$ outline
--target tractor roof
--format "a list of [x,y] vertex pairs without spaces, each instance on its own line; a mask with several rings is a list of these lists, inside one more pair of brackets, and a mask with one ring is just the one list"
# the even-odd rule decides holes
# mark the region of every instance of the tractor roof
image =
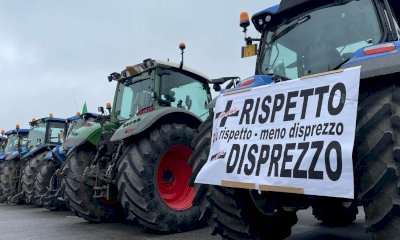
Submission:
[[67,121],[68,122],[69,122],[79,119],[83,116],[96,117],[99,115],[95,113],[84,113],[82,114],[73,116],[66,119]]
[[[184,66],[181,68],[185,71],[189,72],[202,78],[208,82],[211,83],[211,79],[209,77],[202,73],[194,69],[189,67]],[[168,68],[175,68],[179,69],[180,68],[180,64],[177,64],[172,62],[160,60],[156,60],[156,64],[157,62],[158,66],[162,66]]]
[[[316,8],[316,7],[325,5],[337,1],[337,0],[281,0],[281,4],[273,6],[257,13],[252,16],[252,21],[257,30],[261,32],[265,26],[265,22],[263,23],[259,23],[264,21],[266,15],[279,15],[281,19],[286,17],[295,16],[310,9]],[[340,1],[349,1],[347,0],[338,0]]]
[[[4,134],[8,136],[12,134],[16,134],[17,132],[17,130],[16,129],[10,130],[9,130]],[[19,128],[18,133],[29,133],[29,129],[20,129]]]
[[205,75],[191,68],[184,66],[181,68],[179,64],[174,63],[167,61],[160,60],[146,59],[142,63],[131,66],[125,67],[127,68],[120,73],[122,74],[116,73],[112,73],[109,77],[109,81],[114,80],[119,81],[131,76],[134,76],[146,71],[159,67],[164,68],[168,68],[182,69],[182,70],[197,76],[205,82],[207,83],[211,83],[211,79]]
[[35,120],[30,122],[29,124],[32,125],[33,123],[37,124],[45,122],[60,122],[64,123],[68,120],[60,118],[48,117],[43,117],[45,118],[37,119]]

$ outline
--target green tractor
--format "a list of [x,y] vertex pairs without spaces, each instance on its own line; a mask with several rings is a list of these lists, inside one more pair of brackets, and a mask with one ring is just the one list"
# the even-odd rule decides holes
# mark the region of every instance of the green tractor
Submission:
[[[211,114],[206,106],[211,99],[209,79],[201,74],[183,66],[183,60],[180,64],[150,59],[146,59],[141,63],[128,68],[120,73],[112,73],[108,79],[117,82],[113,108],[107,106],[110,115],[105,115],[103,107],[99,109],[102,113],[99,122],[73,131],[68,138],[65,145],[73,148],[68,155],[62,173],[65,177],[65,199],[71,210],[87,220],[96,222],[107,221],[115,221],[123,218],[134,219],[147,229],[163,232],[177,232],[189,230],[202,225],[198,220],[201,211],[192,205],[195,190],[187,184],[193,170],[186,164],[192,152],[190,145],[199,124]],[[180,45],[183,57],[184,45]]]
[[[242,49],[242,56],[257,55],[256,71],[254,77],[240,82],[231,91],[252,91],[255,87],[287,81],[285,86],[292,84],[291,79],[299,79],[305,82],[311,77],[328,71],[339,72],[346,68],[361,66],[357,116],[356,121],[354,145],[352,156],[342,160],[353,165],[353,172],[348,175],[354,178],[354,185],[342,185],[342,188],[352,187],[354,191],[354,198],[345,198],[299,193],[289,193],[278,187],[265,190],[248,186],[254,183],[249,181],[244,184],[193,184],[206,165],[216,159],[232,160],[227,156],[210,154],[210,145],[213,141],[213,122],[219,117],[217,112],[200,126],[192,145],[195,150],[189,162],[193,168],[193,175],[191,181],[196,190],[194,205],[201,206],[203,214],[209,216],[210,233],[229,239],[284,239],[290,235],[292,226],[297,222],[296,211],[311,207],[316,218],[327,224],[335,226],[351,224],[355,219],[358,212],[357,206],[362,205],[365,211],[365,228],[376,239],[399,239],[400,233],[399,190],[400,128],[400,89],[399,85],[400,47],[400,1],[390,0],[282,0],[280,4],[269,8],[253,15],[252,22],[261,35],[259,39],[245,37],[246,47]],[[250,23],[247,14],[242,14],[240,24],[245,33]],[[287,153],[275,163],[286,163],[293,160]],[[213,171],[214,176],[227,176],[227,172]],[[254,159],[242,157],[243,167]],[[245,175],[237,171],[229,176]],[[228,107],[225,117],[232,113]],[[311,158],[307,157],[303,162],[311,162]],[[299,122],[307,124],[305,120]],[[210,104],[211,108],[217,106]]]

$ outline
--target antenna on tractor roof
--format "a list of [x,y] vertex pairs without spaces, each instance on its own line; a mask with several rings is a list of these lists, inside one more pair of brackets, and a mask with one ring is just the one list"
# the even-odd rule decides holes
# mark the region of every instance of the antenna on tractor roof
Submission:
[[184,50],[186,47],[185,48],[185,43],[181,42],[179,45],[179,49],[181,50],[181,59],[180,68],[182,68],[184,63]]

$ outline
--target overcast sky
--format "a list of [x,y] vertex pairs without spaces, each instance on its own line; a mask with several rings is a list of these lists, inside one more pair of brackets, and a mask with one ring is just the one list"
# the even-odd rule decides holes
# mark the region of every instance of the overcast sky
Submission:
[[[98,0],[70,0],[66,1],[40,0],[34,1],[24,0],[14,1],[0,0],[0,80],[1,102],[0,129],[14,129],[16,123],[20,123],[21,128],[28,128],[28,122],[33,118],[40,118],[46,116],[51,112],[57,117],[66,118],[81,110],[85,100],[89,111],[97,111],[97,107],[113,100],[115,84],[107,81],[109,73],[122,70],[127,66],[139,63],[148,58],[167,60],[174,62],[180,62],[179,42],[183,41],[186,45],[185,56],[185,65],[195,69],[212,78],[227,76],[238,76],[244,78],[253,75],[255,58],[240,59],[241,47],[244,43],[243,34],[239,25],[239,13],[246,10],[251,15],[279,2],[279,0],[204,0],[198,1],[176,0],[120,0],[116,1]],[[249,34],[254,37],[259,36],[252,26]]]

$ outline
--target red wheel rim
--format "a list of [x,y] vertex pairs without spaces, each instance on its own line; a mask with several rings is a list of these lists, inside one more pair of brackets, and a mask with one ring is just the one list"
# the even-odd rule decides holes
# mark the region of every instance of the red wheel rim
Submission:
[[181,211],[186,210],[192,207],[192,202],[195,196],[194,188],[188,185],[188,180],[192,173],[191,167],[187,165],[188,160],[193,150],[186,145],[180,144],[171,147],[163,154],[159,162],[156,174],[157,178],[157,188],[161,198],[168,207],[172,209]]

